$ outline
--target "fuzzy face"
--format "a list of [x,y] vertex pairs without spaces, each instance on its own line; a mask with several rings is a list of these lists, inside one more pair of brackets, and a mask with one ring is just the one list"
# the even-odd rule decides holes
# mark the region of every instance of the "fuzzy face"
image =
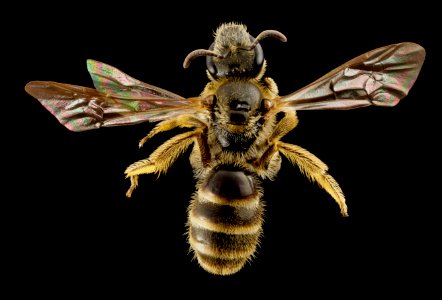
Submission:
[[213,63],[216,68],[218,77],[221,77],[238,74],[248,74],[255,71],[255,58],[256,54],[254,50],[255,49],[249,50],[252,43],[252,38],[248,32],[245,25],[233,23],[226,23],[219,27],[215,33],[215,37],[213,47],[214,52],[224,58],[213,57]]

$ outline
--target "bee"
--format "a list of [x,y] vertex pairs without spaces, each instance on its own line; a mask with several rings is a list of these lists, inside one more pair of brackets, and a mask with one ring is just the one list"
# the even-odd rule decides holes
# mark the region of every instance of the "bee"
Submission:
[[286,36],[277,30],[265,30],[253,38],[243,23],[230,22],[221,24],[214,33],[214,41],[208,49],[198,49],[189,53],[182,64],[187,69],[193,60],[199,57],[206,57],[206,74],[209,81],[198,96],[187,98],[130,77],[118,69],[96,60],[87,59],[87,68],[93,80],[94,88],[47,81],[31,81],[25,87],[26,92],[33,96],[69,130],[78,132],[106,127],[132,125],[144,122],[158,122],[152,130],[139,141],[139,148],[157,134],[179,128],[187,129],[163,143],[146,158],[131,164],[124,172],[131,184],[125,196],[131,197],[138,184],[139,176],[145,174],[165,174],[178,157],[191,148],[189,160],[194,173],[196,187],[188,207],[188,220],[185,226],[190,247],[199,265],[208,272],[217,275],[229,275],[237,273],[255,256],[263,232],[264,208],[262,181],[275,179],[280,169],[283,156],[300,170],[310,181],[315,182],[332,197],[339,207],[342,216],[349,216],[344,194],[336,180],[329,174],[327,165],[303,147],[284,142],[283,138],[297,126],[298,120],[296,112],[300,110],[344,110],[372,106],[392,107],[407,95],[417,78],[425,58],[425,48],[411,42],[392,44],[365,53],[343,64],[303,88],[284,96],[279,95],[277,83],[265,75],[267,63],[260,43],[268,37],[286,42]]

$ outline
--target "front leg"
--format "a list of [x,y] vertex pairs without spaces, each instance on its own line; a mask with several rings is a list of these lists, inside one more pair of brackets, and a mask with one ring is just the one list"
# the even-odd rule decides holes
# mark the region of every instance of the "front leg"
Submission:
[[144,138],[140,140],[139,145],[140,149],[144,143],[155,135],[161,132],[168,131],[178,127],[183,128],[206,128],[208,125],[195,116],[191,115],[183,115],[172,119],[165,120],[156,125]]

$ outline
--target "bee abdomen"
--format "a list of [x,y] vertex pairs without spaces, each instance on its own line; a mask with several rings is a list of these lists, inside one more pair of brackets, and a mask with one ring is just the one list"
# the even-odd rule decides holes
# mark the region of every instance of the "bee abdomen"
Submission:
[[262,230],[263,214],[264,209],[260,199],[258,183],[252,176],[246,175],[243,171],[235,170],[217,170],[199,185],[198,191],[193,199],[189,209],[188,232],[189,242],[199,263],[206,271],[220,275],[228,275],[239,271],[254,254],[256,250]]

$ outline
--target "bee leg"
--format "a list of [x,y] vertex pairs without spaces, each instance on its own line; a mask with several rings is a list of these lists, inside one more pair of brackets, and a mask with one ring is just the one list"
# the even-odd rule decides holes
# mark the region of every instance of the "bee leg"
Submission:
[[196,136],[196,140],[198,144],[199,153],[202,165],[202,167],[207,167],[211,160],[210,148],[207,142],[207,131],[205,128],[200,134]]
[[255,166],[259,168],[262,172],[266,172],[271,161],[277,152],[281,153],[293,164],[298,166],[301,172],[309,178],[312,182],[317,182],[319,186],[327,191],[332,196],[339,206],[342,216],[348,216],[344,195],[338,183],[332,176],[327,173],[328,168],[327,165],[314,155],[308,151],[299,146],[286,143],[280,141],[281,138],[294,128],[296,127],[298,120],[294,112],[288,112],[278,123],[269,139],[269,147],[266,152],[262,155],[260,159],[254,162]]
[[281,138],[296,127],[298,123],[298,119],[295,112],[287,112],[283,118],[277,123],[272,133],[268,139],[268,143],[269,147],[260,158],[253,163],[256,168],[263,174],[267,174],[267,170],[269,166],[271,161],[274,157],[274,154],[278,152],[277,143]]
[[130,177],[131,181],[131,186],[126,194],[129,198],[138,184],[138,175],[145,174],[156,173],[159,175],[162,173],[166,173],[168,169],[175,161],[191,144],[195,142],[195,138],[201,135],[203,131],[202,129],[198,129],[177,135],[164,143],[153,152],[149,157],[149,158],[138,161],[132,164],[125,170],[126,178]]
[[298,119],[295,112],[286,112],[285,115],[276,125],[271,136],[270,135],[269,140],[270,144],[280,140],[281,138],[291,131],[296,127],[298,123]]
[[136,162],[132,164],[125,170],[126,178],[130,177],[131,185],[126,194],[127,197],[130,198],[134,190],[137,188],[138,184],[138,175],[143,174],[149,174],[155,172],[155,164],[151,162],[149,158],[147,159],[141,160]]
[[177,127],[184,128],[203,128],[208,126],[195,116],[191,115],[181,115],[179,117],[163,121],[156,125],[144,138],[140,140],[139,145],[140,149],[144,143],[158,133],[171,130]]
[[126,195],[129,199],[130,198],[133,192],[138,185],[138,175],[133,175],[135,176],[130,176],[131,185],[129,189],[126,193]]
[[339,206],[342,216],[348,216],[344,195],[338,183],[332,176],[327,173],[328,168],[327,165],[318,158],[308,151],[299,146],[277,141],[276,146],[277,150],[285,156],[293,164],[298,166],[301,172],[309,178],[312,182],[317,182],[319,186],[327,191],[332,196]]

